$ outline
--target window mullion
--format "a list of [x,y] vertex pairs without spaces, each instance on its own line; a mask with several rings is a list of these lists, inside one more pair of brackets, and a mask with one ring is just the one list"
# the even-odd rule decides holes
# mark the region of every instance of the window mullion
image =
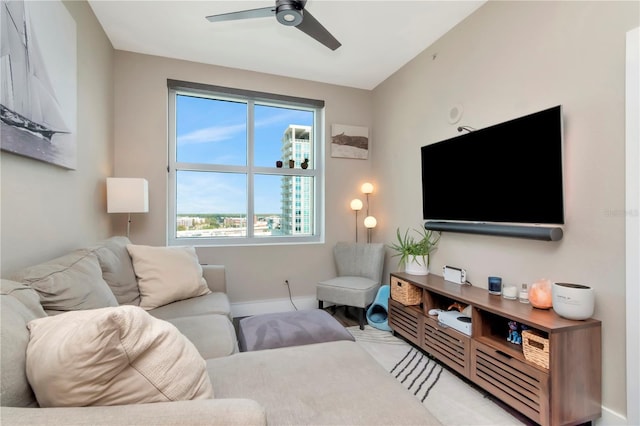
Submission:
[[255,136],[255,117],[254,110],[255,104],[253,100],[249,100],[247,103],[247,194],[248,200],[247,207],[247,238],[254,238],[254,223],[253,219],[255,215],[254,190],[255,186],[254,170]]

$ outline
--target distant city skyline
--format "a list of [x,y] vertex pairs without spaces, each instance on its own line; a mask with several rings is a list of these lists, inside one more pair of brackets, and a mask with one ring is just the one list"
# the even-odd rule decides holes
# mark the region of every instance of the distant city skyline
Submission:
[[[177,162],[185,162],[244,166],[248,162],[246,146],[247,130],[247,106],[243,103],[180,95],[177,99],[176,135],[177,139]],[[177,214],[236,214],[247,211],[247,187],[246,176],[242,174],[186,171],[179,171],[177,178]],[[259,105],[255,105],[255,127],[254,166],[274,167],[276,161],[281,159],[282,138],[286,129],[292,124],[313,126],[313,112]],[[258,175],[254,187],[256,214],[278,213],[281,209],[280,200],[280,175]]]

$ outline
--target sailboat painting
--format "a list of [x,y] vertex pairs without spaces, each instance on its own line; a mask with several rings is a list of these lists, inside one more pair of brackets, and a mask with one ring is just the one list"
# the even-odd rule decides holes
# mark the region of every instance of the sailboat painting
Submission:
[[77,116],[77,82],[76,23],[61,1],[0,0],[0,147],[4,151],[50,163],[69,169],[77,169],[77,145],[76,138]]

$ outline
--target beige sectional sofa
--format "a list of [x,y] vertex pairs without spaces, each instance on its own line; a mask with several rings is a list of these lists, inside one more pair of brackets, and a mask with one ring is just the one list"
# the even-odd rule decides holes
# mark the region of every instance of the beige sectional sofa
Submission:
[[[127,250],[129,240],[123,237],[113,237],[94,246],[72,252],[57,259],[27,268],[1,282],[0,300],[1,326],[1,363],[0,424],[112,424],[124,425],[163,424],[257,425],[398,424],[438,424],[437,420],[366,352],[356,342],[342,341],[239,353],[226,288],[224,266],[202,265],[202,274],[208,287],[204,294],[143,311],[139,306],[145,295],[134,271],[135,261]],[[190,400],[173,400],[169,394],[160,392],[158,402],[84,406],[82,402],[72,406],[42,408],[27,376],[27,368],[33,369],[34,330],[53,316],[74,322],[73,316],[125,310],[146,317],[155,324],[178,334],[185,341],[184,356],[196,354],[193,369],[202,369],[210,391]],[[56,343],[51,343],[51,354],[61,350]],[[164,372],[155,372],[161,380]],[[59,325],[51,329],[59,333]],[[144,338],[135,338],[134,345]]]

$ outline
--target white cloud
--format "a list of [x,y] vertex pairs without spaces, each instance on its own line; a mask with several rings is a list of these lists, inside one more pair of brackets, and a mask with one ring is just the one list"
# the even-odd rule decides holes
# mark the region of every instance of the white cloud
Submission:
[[216,142],[231,139],[239,133],[243,133],[246,132],[246,124],[240,124],[225,126],[215,126],[197,130],[191,132],[183,135],[179,135],[177,140],[178,144],[205,143]]

